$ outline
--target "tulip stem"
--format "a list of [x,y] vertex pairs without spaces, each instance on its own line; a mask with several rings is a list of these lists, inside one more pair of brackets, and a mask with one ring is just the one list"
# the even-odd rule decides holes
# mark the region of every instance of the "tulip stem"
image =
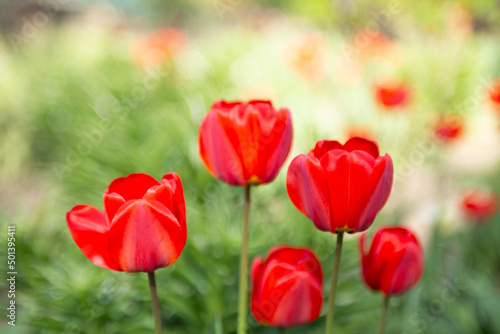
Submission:
[[380,329],[379,334],[383,334],[385,331],[386,323],[388,314],[389,306],[389,298],[388,296],[384,298],[384,302],[382,315]]
[[238,323],[238,334],[246,334],[246,328],[247,307],[248,301],[248,265],[249,261],[248,256],[249,223],[250,201],[250,185],[247,185],[245,189],[244,211],[243,216],[243,223],[242,240],[240,260],[239,287],[239,300]]
[[285,328],[283,327],[279,327],[278,329],[278,333],[281,334],[285,334]]
[[155,274],[154,271],[152,272],[148,272],[149,286],[151,297],[151,302],[154,321],[155,327],[155,334],[161,334],[162,332],[161,318],[158,298],[156,286]]
[[337,232],[337,239],[335,253],[333,269],[330,290],[328,308],[327,312],[326,325],[326,334],[331,334],[332,332],[334,316],[334,310],[335,300],[338,282],[338,279],[341,257],[343,241],[343,236],[344,232]]

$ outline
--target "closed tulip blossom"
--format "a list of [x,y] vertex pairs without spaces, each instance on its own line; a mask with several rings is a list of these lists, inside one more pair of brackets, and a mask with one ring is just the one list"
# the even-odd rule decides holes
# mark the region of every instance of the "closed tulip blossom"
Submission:
[[419,242],[412,232],[405,228],[398,227],[379,229],[375,234],[368,250],[366,249],[365,244],[366,234],[361,235],[360,240],[360,246],[363,278],[366,284],[373,290],[380,291],[386,296],[390,296],[404,293],[415,286],[422,276],[424,265],[423,251]]
[[178,174],[170,173],[164,176],[160,182],[145,174],[133,174],[113,180],[103,195],[104,205],[104,211],[88,205],[77,205],[66,216],[69,229],[74,240],[82,252],[91,262],[100,267],[116,271],[135,272],[147,272],[150,282],[150,286],[157,333],[161,331],[161,326],[154,274],[154,270],[172,265],[180,255],[185,245],[187,236],[185,206],[182,184]]
[[410,98],[410,89],[408,85],[404,83],[400,82],[383,82],[375,84],[375,99],[378,104],[386,109],[392,109],[398,107],[402,107],[406,106],[409,102]]
[[496,214],[498,210],[498,198],[493,192],[479,189],[475,189],[470,191],[463,196],[462,201],[462,209],[465,214],[471,221],[479,223],[483,223],[493,218]]
[[285,107],[276,111],[270,101],[251,101],[247,103],[235,102],[228,102],[220,100],[215,102],[201,124],[199,135],[200,156],[207,170],[215,177],[231,185],[244,186],[271,182],[276,177],[290,150],[292,137],[292,126],[290,112]]
[[336,141],[328,140],[319,141],[314,148],[306,155],[299,155],[291,162],[287,176],[287,190],[292,203],[306,216],[311,219],[318,229],[334,233],[343,232],[355,233],[364,231],[371,226],[376,215],[382,208],[388,199],[392,187],[393,171],[392,158],[387,154],[380,156],[377,144],[373,141],[358,137],[350,138],[344,145]]
[[378,146],[375,142],[363,138],[355,137],[350,139],[343,145],[337,141],[327,140],[319,141],[314,148],[306,155],[299,155],[291,162],[287,175],[287,190],[292,203],[321,230],[337,234],[337,239],[327,318],[327,334],[332,333],[334,301],[336,292],[344,232],[353,233],[364,231],[370,227],[376,216],[388,199],[391,190],[393,178],[393,166],[391,158],[388,154],[380,156]]
[[381,322],[380,333],[384,332],[389,306],[389,297],[401,294],[411,289],[418,283],[422,276],[424,268],[424,257],[423,250],[418,240],[412,232],[405,228],[400,227],[380,228],[375,234],[368,251],[365,246],[365,242],[366,234],[361,235],[360,240],[361,266],[363,279],[367,286],[376,291],[380,291],[385,297],[384,304],[384,309]]
[[323,300],[322,295],[323,276],[321,264],[311,249],[282,246],[272,249],[265,260],[259,257],[254,259],[252,266],[251,312],[257,321],[265,325],[285,328],[309,323],[315,320],[320,314]]
[[212,108],[205,117],[199,129],[199,151],[201,159],[207,170],[215,177],[231,185],[245,187],[241,253],[240,257],[238,329],[239,334],[246,333],[246,319],[248,303],[248,250],[249,228],[250,194],[251,186],[269,183],[275,179],[290,150],[292,138],[292,125],[290,111],[285,108],[276,110],[270,101],[230,102],[220,100],[213,103]]

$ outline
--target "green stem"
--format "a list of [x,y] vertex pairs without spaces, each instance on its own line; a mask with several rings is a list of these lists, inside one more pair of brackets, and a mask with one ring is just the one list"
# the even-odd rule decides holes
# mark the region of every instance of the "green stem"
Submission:
[[381,321],[379,334],[384,334],[386,325],[389,307],[389,298],[388,296],[384,298],[384,302],[382,316]]
[[154,271],[152,272],[148,272],[149,287],[151,296],[151,300],[152,310],[154,320],[155,328],[155,334],[161,334],[162,332],[161,318],[158,298],[156,286],[155,274]]
[[250,199],[250,185],[247,185],[245,189],[245,195],[243,219],[243,225],[242,240],[240,262],[239,289],[239,300],[238,323],[238,334],[246,334],[247,315],[248,293],[248,254],[249,225]]
[[279,327],[278,329],[278,333],[281,334],[285,334],[285,328],[283,327]]
[[341,257],[343,241],[343,236],[344,232],[337,232],[337,238],[333,268],[329,299],[326,322],[326,334],[331,334],[332,332],[334,316],[334,304],[336,295]]

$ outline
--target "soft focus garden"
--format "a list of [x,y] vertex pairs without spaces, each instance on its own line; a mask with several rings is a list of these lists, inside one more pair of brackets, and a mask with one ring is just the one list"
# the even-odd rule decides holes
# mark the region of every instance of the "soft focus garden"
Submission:
[[0,296],[2,333],[285,333],[500,334],[500,95],[500,7],[497,1],[312,1],[288,0],[116,1],[104,2],[80,0],[0,1]]

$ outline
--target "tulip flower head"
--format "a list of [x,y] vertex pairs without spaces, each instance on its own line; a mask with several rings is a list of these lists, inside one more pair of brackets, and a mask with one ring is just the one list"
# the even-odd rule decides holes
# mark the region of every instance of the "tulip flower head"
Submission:
[[440,117],[434,125],[434,132],[436,137],[440,140],[444,142],[450,142],[458,138],[462,135],[463,131],[463,123],[461,119],[462,118],[449,116],[447,117]]
[[292,129],[291,116],[289,110],[285,108],[275,110],[270,101],[251,101],[247,103],[221,101],[215,102],[201,124],[199,132],[199,142],[200,156],[204,165],[213,176],[229,184],[239,186],[256,185],[271,182],[276,177],[290,150],[292,137]]
[[419,242],[413,233],[405,228],[397,227],[379,229],[374,236],[372,242],[368,251],[366,253],[365,242],[366,234],[361,235],[360,240],[361,266],[363,279],[367,286],[376,291],[380,291],[387,297],[394,295],[401,294],[413,288],[419,281],[423,273],[424,265],[424,257],[423,250]]
[[376,216],[388,199],[391,190],[393,178],[393,165],[390,155],[379,156],[379,149],[375,142],[363,138],[355,137],[350,139],[343,145],[336,141],[328,140],[319,141],[314,148],[306,155],[299,155],[291,162],[287,176],[287,190],[292,203],[322,231],[329,231],[333,233],[344,232],[352,233],[364,231],[370,227]]
[[500,107],[500,80],[497,80],[492,86],[490,90],[490,98],[491,100],[495,105]]
[[136,63],[141,66],[146,68],[158,66],[165,62],[173,60],[187,48],[188,40],[187,36],[182,30],[175,28],[163,28],[154,31],[142,38],[134,45],[133,51],[133,57]]
[[271,250],[268,256],[265,260],[259,257],[255,258],[252,264],[252,273],[251,312],[257,321],[265,325],[276,327],[290,327],[310,323],[318,317],[321,311],[323,299],[322,295],[323,281],[322,267],[316,255],[310,250],[306,248],[297,248],[282,246]]
[[145,174],[131,174],[126,177],[115,179],[104,192],[104,212],[94,207],[87,205],[77,205],[66,216],[69,229],[74,240],[82,252],[91,262],[100,267],[112,270],[131,272],[151,272],[159,268],[165,267],[174,263],[184,248],[187,236],[185,206],[182,184],[178,174],[170,173],[165,175],[160,183],[150,176]]
[[326,41],[319,35],[308,33],[294,38],[291,43],[287,46],[285,54],[285,62],[288,68],[306,80],[320,80],[327,74],[328,56],[328,49]]
[[486,222],[495,216],[498,210],[498,199],[494,192],[476,189],[469,192],[463,197],[462,202],[462,208],[467,217],[471,220],[478,223],[482,223]]
[[384,108],[389,109],[406,106],[409,102],[410,98],[410,89],[408,85],[404,83],[400,82],[384,82],[375,84],[375,98],[377,103]]

